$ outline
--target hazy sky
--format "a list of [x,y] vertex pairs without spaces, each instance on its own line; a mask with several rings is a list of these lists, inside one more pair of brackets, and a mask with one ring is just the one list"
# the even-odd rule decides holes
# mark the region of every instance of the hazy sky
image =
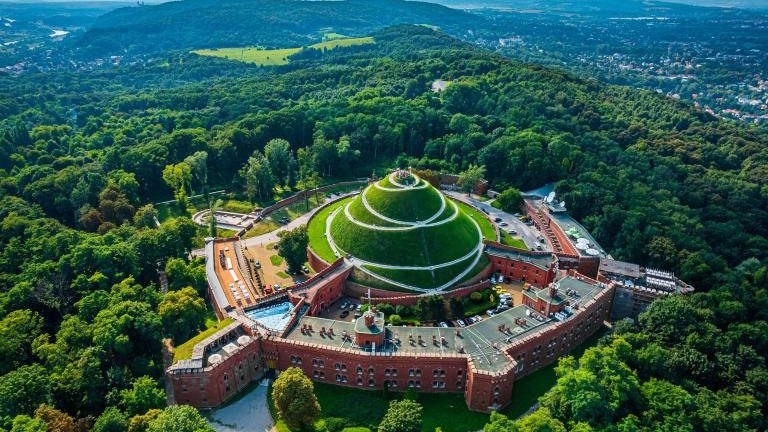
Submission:
[[[768,8],[768,0],[665,0],[672,2],[706,6],[719,6],[742,7],[755,7]],[[95,1],[93,0],[0,0],[1,1],[8,1],[20,3],[58,2],[78,2]],[[161,3],[171,0],[144,0],[144,4]],[[107,1],[129,3],[135,3],[135,0],[95,0],[98,1]],[[477,4],[482,3],[482,0],[473,0],[472,3]],[[437,3],[441,2],[438,0],[422,0]],[[508,3],[514,4],[516,0],[508,0]],[[624,0],[615,0],[619,2]]]

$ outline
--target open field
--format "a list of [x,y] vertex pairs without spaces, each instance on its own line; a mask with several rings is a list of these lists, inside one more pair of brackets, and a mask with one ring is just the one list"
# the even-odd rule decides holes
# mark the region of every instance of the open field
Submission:
[[[274,49],[262,49],[258,47],[240,47],[238,48],[220,48],[195,50],[191,52],[199,55],[217,57],[254,64],[262,66],[276,66],[288,64],[290,60],[289,57],[303,50],[302,47]],[[340,47],[344,47],[374,43],[373,37],[361,37],[359,38],[336,38],[323,41],[309,46],[308,48],[322,50],[330,50]]]

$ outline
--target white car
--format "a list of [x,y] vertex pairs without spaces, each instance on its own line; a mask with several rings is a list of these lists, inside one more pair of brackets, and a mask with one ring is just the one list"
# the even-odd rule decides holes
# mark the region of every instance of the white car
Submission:
[[441,322],[440,321],[439,326],[443,328],[447,328],[449,327],[447,323],[443,322]]
[[457,319],[456,322],[457,323],[459,327],[465,327],[466,325],[462,319]]

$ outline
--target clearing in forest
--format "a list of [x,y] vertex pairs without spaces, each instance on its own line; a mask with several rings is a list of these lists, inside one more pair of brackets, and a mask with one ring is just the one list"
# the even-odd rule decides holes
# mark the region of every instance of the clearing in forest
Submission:
[[[255,64],[262,66],[275,66],[288,64],[290,60],[289,57],[303,50],[301,47],[276,49],[262,49],[258,47],[240,47],[236,48],[221,48],[194,50],[193,53],[204,56],[209,56],[218,57]],[[311,45],[307,48],[322,50],[329,50],[341,47],[369,44],[375,43],[373,37],[360,37],[358,38],[344,38],[328,40]]]

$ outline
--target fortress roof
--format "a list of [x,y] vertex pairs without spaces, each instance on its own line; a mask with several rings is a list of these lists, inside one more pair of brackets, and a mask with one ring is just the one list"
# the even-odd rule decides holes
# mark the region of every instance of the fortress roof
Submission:
[[[503,348],[518,339],[559,322],[558,318],[542,316],[522,304],[464,328],[386,326],[385,345],[377,348],[375,355],[467,356],[472,358],[473,364],[477,369],[493,372],[497,372],[511,365],[511,359],[503,352]],[[323,345],[339,349],[347,349],[366,352],[365,348],[355,345],[354,338],[357,323],[363,320],[342,321],[316,317],[304,316],[294,328],[284,338],[303,343]],[[601,288],[586,281],[567,276],[559,281],[559,296],[571,305],[582,304],[594,298]],[[536,293],[546,295],[547,289],[542,289]],[[305,328],[311,328],[311,331],[301,331]]]

